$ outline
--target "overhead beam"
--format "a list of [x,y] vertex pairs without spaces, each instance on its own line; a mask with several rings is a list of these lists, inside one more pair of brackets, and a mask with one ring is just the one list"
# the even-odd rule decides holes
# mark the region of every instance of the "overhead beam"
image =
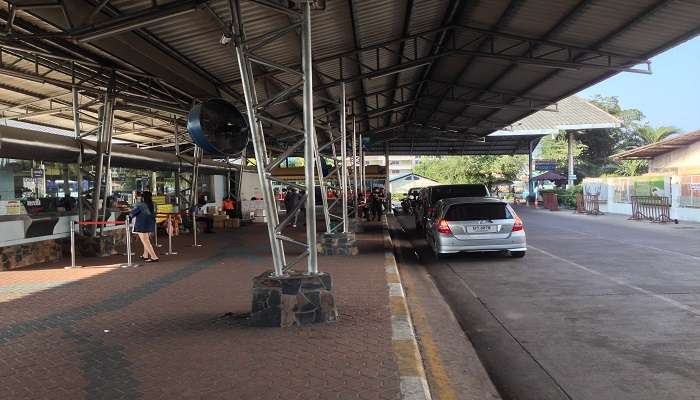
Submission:
[[[69,90],[75,87],[79,90],[95,95],[99,95],[104,94],[105,89],[89,86],[72,84],[70,81],[63,81],[58,79],[50,78],[41,75],[34,72],[28,72],[16,70],[4,67],[0,67],[0,75],[2,74],[39,83],[48,84],[61,88]],[[148,99],[137,95],[120,92],[115,97],[134,104],[153,108],[182,116],[187,114],[188,110],[169,103],[164,103],[154,99]]]
[[[62,100],[60,95],[47,98],[40,94],[29,90],[10,87],[6,85],[0,84],[1,89],[15,91],[24,95],[36,99],[20,104],[7,104],[5,109],[15,109],[18,107],[31,107],[31,112],[24,114],[15,115],[0,119],[27,119],[47,115],[53,115],[58,114],[57,117],[64,120],[74,121],[73,116],[60,115],[68,109],[72,109],[72,102],[68,100]],[[116,132],[118,127],[132,123],[132,130],[137,130],[133,126],[139,125],[143,127],[143,130],[155,130],[167,135],[172,132],[161,130],[164,125],[152,126],[142,121],[145,119],[158,119],[162,121],[170,121],[168,118],[157,115],[150,115],[146,118],[139,118],[131,120],[115,115],[113,127]],[[80,122],[87,122],[92,126],[98,126],[97,113],[89,108],[97,104],[100,98],[99,96],[95,96],[89,102],[82,104],[78,109],[83,115]],[[55,103],[59,104],[59,107],[52,109],[42,109],[35,104],[49,99],[53,99]],[[65,127],[44,123],[42,121],[41,125],[53,127],[60,129],[67,129]],[[141,111],[131,110],[127,112],[138,114]],[[124,110],[123,106],[114,109]]]
[[[404,14],[404,18],[402,26],[402,36],[407,36],[409,33],[410,24],[414,6],[415,5],[414,0],[407,0],[405,9]],[[392,82],[389,86],[394,88],[390,97],[391,102],[395,101],[396,91],[399,85],[399,74],[394,74]],[[400,42],[399,50],[397,54],[395,63],[400,63],[405,51],[406,42]],[[391,114],[386,114],[384,125],[386,126],[390,125],[391,121]]]
[[[485,30],[467,26],[452,25],[448,27],[423,32],[365,47],[359,47],[354,50],[313,60],[316,65],[331,63],[335,66],[342,64],[353,64],[357,66],[355,74],[345,74],[350,68],[345,67],[334,78],[339,81],[351,82],[356,80],[377,78],[404,71],[410,68],[417,68],[427,65],[433,61],[445,57],[484,57],[549,68],[572,69],[572,70],[595,69],[635,72],[649,74],[649,60],[619,54],[554,42],[550,42],[528,37]],[[373,67],[361,62],[363,54],[372,53],[374,58],[394,58],[396,53],[387,49],[388,46],[410,41],[415,45],[420,43],[433,44],[432,34],[446,30],[456,30],[470,32],[474,37],[470,39],[462,38],[463,42],[448,43],[440,52],[426,56],[410,58],[406,61],[386,67]],[[579,54],[596,55],[599,62],[591,62],[593,58],[579,61],[574,60]],[[483,48],[475,47],[480,39],[492,44]],[[240,84],[240,79],[224,82],[229,85]],[[284,66],[286,69],[298,68],[298,64]],[[639,64],[647,65],[646,69],[633,67]],[[269,74],[276,75],[284,71],[270,71]],[[388,64],[380,60],[375,64]],[[540,52],[533,51],[539,47]],[[334,81],[330,86],[337,85]]]
[[[571,21],[572,21],[588,7],[590,3],[590,0],[579,0],[579,2],[572,8],[540,38],[542,41],[546,41],[552,38]],[[510,65],[495,78],[486,85],[486,90],[490,90],[496,86],[498,82],[508,75],[520,65],[516,63]],[[458,74],[456,79],[459,80],[461,76],[467,73],[474,63],[474,58],[467,63],[459,74]],[[512,8],[508,7],[504,13],[504,16],[509,16]],[[504,19],[503,16],[497,24],[496,29],[503,23]],[[461,110],[462,113],[469,108],[469,105],[465,105]],[[484,41],[483,46],[488,45]],[[511,3],[511,7],[516,3]],[[522,51],[525,52],[527,48]]]
[[[172,89],[172,92],[164,90],[163,87],[170,89],[170,85],[156,77],[141,73],[102,66],[93,62],[54,54],[47,51],[28,48],[19,44],[0,42],[0,60],[0,65],[6,71],[11,71],[35,78],[44,83],[53,83],[60,82],[61,87],[69,89],[74,86],[94,92],[104,93],[110,79],[113,75],[120,93],[150,98],[155,102],[168,103],[172,106],[179,103],[173,93],[182,94],[178,89]],[[27,70],[16,68],[9,62],[8,56],[32,63],[34,68]],[[65,80],[46,77],[51,72],[58,72],[65,76]],[[191,97],[184,97],[189,101]]]
[[[100,42],[101,49],[113,56],[103,56],[99,53],[90,52],[84,48],[66,39],[59,38],[34,40],[23,43],[16,40],[0,40],[4,46],[16,46],[23,51],[33,51],[32,57],[25,57],[32,61],[38,56],[40,64],[45,64],[47,59],[65,63],[76,62],[76,75],[82,71],[92,74],[91,68],[103,72],[91,78],[105,86],[109,80],[110,71],[117,71],[118,88],[122,79],[127,77],[124,88],[141,91],[150,95],[165,98],[175,97],[178,102],[187,105],[194,96],[211,96],[211,88],[225,92],[235,99],[239,97],[234,88],[228,88],[220,82],[216,82],[194,63],[160,41],[146,30],[138,30],[130,33],[129,42],[155,56],[162,55],[170,66],[168,71],[174,68],[178,71],[177,75],[160,75],[166,68],[156,67],[150,68],[150,64],[139,58],[134,60],[117,58],[128,53],[128,49],[116,39],[107,38]],[[41,35],[60,33],[66,29],[64,21],[54,12],[47,10],[36,10],[31,13],[54,27],[58,32],[41,29],[24,20],[18,19],[14,25],[14,34]],[[85,7],[89,3],[85,0],[62,0],[62,4],[70,9],[76,22],[80,22],[78,16],[88,17]],[[101,17],[118,17],[122,15],[112,6],[104,4]],[[134,77],[147,78],[149,75],[140,71],[158,71],[159,79],[154,76],[139,83]],[[0,19],[5,21],[10,17],[6,11],[0,10]],[[57,70],[71,75],[69,67]],[[168,84],[169,79],[176,79],[177,84]],[[186,73],[185,69],[192,71],[192,76]],[[46,66],[52,68],[55,64]]]
[[[460,0],[451,0],[449,5],[443,18],[443,26],[451,26],[463,12],[463,9],[466,5],[468,3]],[[421,83],[415,92],[414,99],[417,99],[421,97],[423,89],[423,82],[428,79],[436,63],[435,61],[431,61],[423,70],[421,79]],[[453,31],[443,31],[438,34],[438,38],[435,44],[431,49],[431,54],[438,54],[443,47],[445,42],[450,34],[453,34]],[[414,116],[415,109],[411,109],[405,118],[410,119]],[[469,6],[473,8],[478,2],[468,2]]]
[[[88,25],[84,25],[65,32],[56,33],[52,32],[27,34],[12,34],[7,37],[13,40],[44,39],[53,39],[58,38],[76,40],[80,42],[87,42],[107,37],[141,28],[167,19],[179,16],[198,10],[207,0],[179,0],[174,2],[153,7],[117,17],[98,23],[92,23],[88,20]],[[88,19],[93,21],[95,10],[98,14],[104,6],[104,4],[98,5]]]
[[[355,8],[355,0],[347,0],[350,14],[351,32],[353,37],[354,49],[350,54],[356,55],[358,62],[353,63],[357,74],[362,75],[363,73],[363,65],[361,57],[362,49],[361,42],[359,36],[359,31]],[[364,81],[362,79],[358,79],[359,83],[360,91],[364,96],[367,92]],[[361,101],[361,106],[364,113],[368,111],[367,99],[363,97]],[[338,58],[334,57],[326,59],[336,61],[338,61],[340,66],[344,67],[343,55]],[[343,79],[343,73],[341,72],[340,80],[348,83],[349,81]],[[316,61],[312,63],[317,66],[324,61]],[[351,107],[351,112],[355,112],[354,107]],[[317,84],[315,88],[319,88]]]
[[[662,9],[674,1],[671,0],[660,0],[650,5],[617,28],[613,30],[595,43],[591,47],[595,49],[604,46],[605,44],[626,31],[634,27],[648,17]],[[518,95],[525,95],[546,82],[560,75],[562,71],[554,71],[554,72],[535,82],[519,92]],[[596,83],[615,75],[617,71],[610,71],[595,81]],[[576,89],[571,93],[575,93],[593,83],[587,83],[582,87]],[[491,112],[483,118],[491,118],[496,112]],[[656,54],[654,51],[645,56],[650,57]],[[700,33],[700,28],[695,33]],[[681,38],[686,38],[684,34]]]

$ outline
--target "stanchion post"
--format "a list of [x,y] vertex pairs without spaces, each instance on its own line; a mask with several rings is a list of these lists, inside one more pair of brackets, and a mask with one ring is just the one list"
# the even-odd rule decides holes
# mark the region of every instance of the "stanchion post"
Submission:
[[177,252],[173,252],[172,249],[172,232],[173,228],[172,219],[172,214],[168,214],[168,227],[167,231],[168,235],[168,251],[164,254],[169,255],[174,255],[178,254]]
[[70,220],[70,243],[71,249],[70,247],[71,255],[71,268],[76,268],[75,242],[75,225],[76,221]]
[[155,217],[156,223],[155,221],[154,238],[154,246],[157,248],[162,247],[162,245],[159,245],[158,242],[158,230],[157,215],[157,211]]
[[197,242],[197,223],[196,212],[191,213],[192,218],[192,222],[193,236],[194,242],[193,247],[201,247],[202,245]]
[[127,254],[127,263],[126,267],[132,267],[132,259],[131,238],[131,234],[130,230],[131,224],[131,220],[130,216],[127,215],[125,221],[126,246]]

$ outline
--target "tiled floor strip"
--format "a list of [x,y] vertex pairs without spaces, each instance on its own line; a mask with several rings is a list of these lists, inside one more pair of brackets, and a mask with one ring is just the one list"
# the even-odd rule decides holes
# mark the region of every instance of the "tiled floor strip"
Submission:
[[403,400],[432,400],[422,360],[413,327],[399,273],[393,251],[393,245],[388,231],[388,227],[385,219],[384,224],[385,262],[386,276],[389,287],[392,327],[392,345],[400,371],[401,396]]

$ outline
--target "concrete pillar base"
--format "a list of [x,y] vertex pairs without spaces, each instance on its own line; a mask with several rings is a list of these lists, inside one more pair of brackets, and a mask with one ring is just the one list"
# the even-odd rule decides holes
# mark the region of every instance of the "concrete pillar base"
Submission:
[[315,323],[333,322],[339,318],[332,292],[332,283],[331,276],[327,273],[321,273],[310,275],[294,271],[290,272],[287,276],[277,277],[272,276],[272,271],[267,271],[253,279],[253,294],[251,318],[251,324],[255,326],[268,327],[289,327],[295,325],[307,325]]
[[350,232],[361,233],[363,232],[362,220],[358,218],[350,218],[349,221],[349,230]]
[[359,250],[357,246],[354,233],[350,232],[348,233],[337,233],[329,234],[327,233],[323,235],[321,240],[318,244],[318,252],[322,255],[348,255],[350,256],[359,254]]

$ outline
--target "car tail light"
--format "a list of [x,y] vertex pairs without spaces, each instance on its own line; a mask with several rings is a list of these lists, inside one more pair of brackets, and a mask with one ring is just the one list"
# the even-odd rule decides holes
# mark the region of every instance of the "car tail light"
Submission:
[[433,209],[432,207],[428,207],[430,208],[427,208],[427,215],[429,216],[433,213]]
[[446,234],[452,234],[452,232],[448,224],[448,220],[443,219],[438,222],[437,229],[438,234],[439,233]]
[[519,216],[515,215],[515,221],[512,230],[514,232],[519,231],[523,231],[524,229],[524,227],[522,221]]

